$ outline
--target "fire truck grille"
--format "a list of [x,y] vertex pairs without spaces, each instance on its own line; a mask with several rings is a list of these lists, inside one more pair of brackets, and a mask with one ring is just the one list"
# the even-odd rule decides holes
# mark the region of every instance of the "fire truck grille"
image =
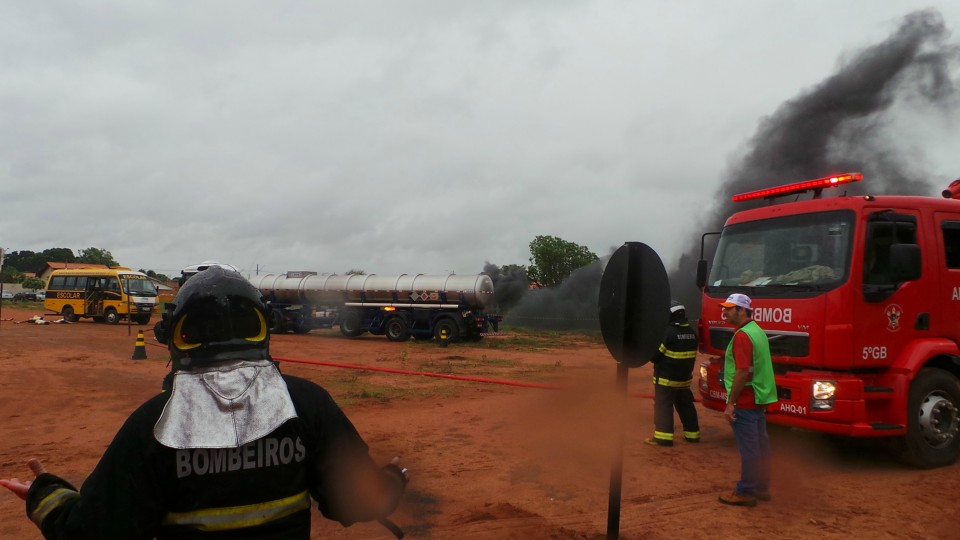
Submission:
[[[798,332],[786,332],[766,331],[772,356],[805,357],[809,355],[809,334]],[[715,348],[725,350],[733,336],[733,330],[728,328],[712,328],[709,332],[710,345]]]

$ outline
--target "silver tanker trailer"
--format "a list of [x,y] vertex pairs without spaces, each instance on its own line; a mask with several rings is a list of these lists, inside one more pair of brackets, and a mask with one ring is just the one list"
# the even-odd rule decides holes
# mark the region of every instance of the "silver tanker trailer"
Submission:
[[493,298],[494,289],[492,279],[485,274],[469,275],[440,275],[404,274],[391,276],[369,275],[319,275],[315,272],[288,272],[284,274],[268,274],[251,278],[251,282],[263,294],[270,312],[270,329],[275,333],[290,331],[305,333],[314,328],[328,328],[337,325],[344,336],[354,337],[366,332],[377,335],[385,335],[392,341],[403,341],[412,336],[416,339],[479,340],[490,328],[497,332],[502,316],[485,314],[483,310]]

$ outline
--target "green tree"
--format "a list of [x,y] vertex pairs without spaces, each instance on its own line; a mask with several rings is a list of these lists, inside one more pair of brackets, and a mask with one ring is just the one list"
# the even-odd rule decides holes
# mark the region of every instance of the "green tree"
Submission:
[[76,258],[72,250],[68,248],[50,248],[42,251],[39,255],[40,260],[37,269],[41,265],[47,262],[62,262],[71,263],[76,261]]
[[16,268],[16,267],[5,262],[0,273],[0,280],[4,283],[17,283],[23,278],[23,273]]
[[531,255],[530,259],[531,265],[527,268],[528,276],[542,286],[551,287],[558,285],[575,270],[598,260],[598,256],[585,247],[553,236],[538,235],[529,245]]
[[155,279],[159,281],[171,281],[169,277],[163,274],[157,273],[151,269],[150,270],[146,270],[142,269],[137,270],[151,278]]
[[22,285],[24,289],[36,290],[44,288],[44,283],[42,279],[35,277],[28,277],[23,280]]
[[108,266],[108,267],[119,266],[117,262],[113,259],[112,255],[108,250],[92,247],[82,250],[78,250],[76,262],[80,263],[95,264],[102,264]]
[[345,275],[366,275],[366,272],[362,269],[351,269],[346,272],[345,271]]
[[7,253],[4,260],[4,275],[8,274],[6,271],[8,267],[20,272],[16,273],[29,272],[35,272],[41,263],[39,254],[28,250],[21,250]]

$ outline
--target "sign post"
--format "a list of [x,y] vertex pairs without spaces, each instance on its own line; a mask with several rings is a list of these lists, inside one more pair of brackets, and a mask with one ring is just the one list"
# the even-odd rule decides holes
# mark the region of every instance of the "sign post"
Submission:
[[[2,271],[3,262],[5,250],[4,248],[0,248],[0,271]],[[0,298],[0,320],[2,320],[2,298]],[[0,297],[2,297],[3,287],[3,283],[0,279]]]
[[[613,254],[607,264],[601,279],[598,303],[598,314],[604,342],[617,363],[616,385],[622,410],[627,405],[628,368],[644,366],[657,352],[669,321],[670,295],[668,278],[661,260],[652,248],[640,242],[627,242]],[[608,509],[607,539],[618,539],[621,498],[624,431],[623,415],[621,413],[617,446],[611,469]]]

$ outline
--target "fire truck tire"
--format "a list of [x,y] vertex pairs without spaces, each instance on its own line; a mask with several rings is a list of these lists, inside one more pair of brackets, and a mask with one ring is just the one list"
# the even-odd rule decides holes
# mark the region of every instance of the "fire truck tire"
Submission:
[[79,316],[75,315],[74,309],[69,305],[67,305],[62,308],[61,313],[62,316],[66,321],[71,323],[79,321]]
[[384,326],[386,337],[387,335],[388,340],[395,342],[401,342],[405,341],[409,338],[409,334],[405,320],[400,316],[394,316],[387,320]]
[[434,333],[435,337],[438,342],[442,340],[442,335],[446,333],[448,343],[453,343],[459,341],[459,330],[455,322],[448,318],[442,318],[435,324]]
[[104,321],[108,324],[114,325],[118,323],[120,319],[120,317],[116,310],[112,308],[107,308],[104,313]]
[[279,334],[285,332],[284,323],[284,318],[283,314],[276,310],[271,309],[269,315],[269,329],[270,333]]
[[362,334],[361,326],[360,315],[355,313],[346,314],[340,322],[340,330],[342,334],[347,337],[356,337]]
[[912,383],[909,391],[907,435],[903,441],[904,456],[909,463],[922,468],[932,468],[944,466],[954,463],[960,455],[960,414],[960,381],[950,372],[935,368],[922,368]]

